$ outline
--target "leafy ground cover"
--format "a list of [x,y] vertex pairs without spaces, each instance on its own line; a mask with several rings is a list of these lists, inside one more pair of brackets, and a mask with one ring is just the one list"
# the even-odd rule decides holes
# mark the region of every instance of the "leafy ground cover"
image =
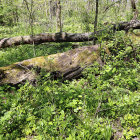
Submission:
[[[42,76],[38,80],[36,86],[34,86],[27,82],[23,85],[19,85],[16,87],[9,85],[0,86],[0,140],[19,139],[33,139],[42,140],[51,139],[82,140],[105,140],[116,139],[124,140],[139,139],[140,135],[140,108],[139,104],[140,98],[140,50],[139,46],[133,46],[129,41],[128,43],[124,42],[124,38],[119,34],[115,39],[109,42],[108,46],[112,55],[107,55],[102,49],[101,56],[105,64],[102,68],[97,64],[85,69],[81,78],[62,82],[61,79],[56,80],[51,78],[50,73],[42,73]],[[5,50],[0,50],[0,66],[5,66],[15,62],[43,55],[48,55],[54,53],[66,51],[72,48],[72,43],[61,43],[57,44],[51,43],[49,44],[44,44],[36,46],[26,45],[13,48],[9,48]]]

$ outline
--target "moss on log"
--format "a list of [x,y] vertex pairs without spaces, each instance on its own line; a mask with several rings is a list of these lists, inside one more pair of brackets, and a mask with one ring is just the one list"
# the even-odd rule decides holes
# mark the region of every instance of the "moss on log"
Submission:
[[96,61],[102,65],[102,64],[99,53],[100,51],[100,47],[97,45],[93,45],[95,46],[86,46],[79,48],[74,49],[63,53],[59,53],[47,56],[43,56],[30,59],[15,63],[6,67],[0,67],[0,84],[17,84],[27,80],[30,81],[34,81],[37,77],[38,76],[41,69],[45,70],[46,74],[48,72],[57,73],[57,77],[61,77],[60,76],[64,79],[71,79],[76,77],[79,76],[84,68],[90,65]]

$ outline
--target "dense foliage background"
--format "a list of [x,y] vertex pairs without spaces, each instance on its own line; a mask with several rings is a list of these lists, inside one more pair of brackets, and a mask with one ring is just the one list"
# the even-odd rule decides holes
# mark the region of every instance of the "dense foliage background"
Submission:
[[[0,140],[29,139],[35,139],[40,140],[45,139],[88,140],[101,140],[120,139],[124,140],[139,139],[140,135],[140,108],[139,104],[140,98],[140,48],[139,44],[134,44],[133,41],[126,37],[125,33],[122,31],[111,35],[105,34],[102,36],[109,36],[110,40],[104,41],[101,35],[97,42],[104,46],[105,45],[109,48],[111,55],[107,55],[103,49],[100,54],[105,65],[101,68],[98,64],[94,63],[91,67],[85,69],[81,78],[62,82],[61,79],[54,80],[49,73],[42,73],[35,86],[27,82],[23,85],[11,86],[13,85],[6,85],[0,86]],[[57,32],[57,24],[55,6],[55,0],[32,0],[28,1],[12,0],[0,0],[0,38],[22,35],[33,34],[44,32]],[[61,4],[62,12],[61,16],[62,20],[62,30],[65,32],[73,32],[77,33],[82,32],[91,32],[94,30],[95,0],[61,0]],[[75,43],[45,43],[40,45],[22,45],[5,49],[0,49],[0,67],[4,66],[27,59],[39,56],[62,52],[72,49]],[[129,0],[111,1],[113,0],[99,0],[98,29],[104,29],[106,24],[115,23],[121,21],[129,21],[133,16]],[[92,42],[84,42],[82,43],[77,43],[79,46],[92,44]],[[137,0],[137,9],[140,10],[140,2]]]

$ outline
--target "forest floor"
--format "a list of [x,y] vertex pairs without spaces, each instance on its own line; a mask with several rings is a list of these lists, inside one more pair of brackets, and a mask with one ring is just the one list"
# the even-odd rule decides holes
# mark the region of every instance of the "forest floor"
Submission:
[[[0,140],[17,139],[35,139],[39,140],[46,139],[51,139],[82,140],[80,139],[89,140],[99,140],[103,139],[108,140],[112,139],[117,140],[132,140],[130,139],[138,140],[140,137],[140,63],[140,49],[139,45],[133,45],[133,48],[131,42],[125,42],[123,34],[119,33],[117,34],[109,41],[107,46],[112,54],[110,55],[106,54],[104,50],[101,51],[101,56],[102,60],[105,64],[102,68],[96,63],[84,70],[82,78],[62,82],[61,79],[54,80],[49,73],[41,73],[35,86],[27,82],[23,85],[11,86],[13,85],[6,85],[0,86]],[[22,45],[0,50],[0,67],[10,65],[10,64],[34,57],[48,55],[66,51],[72,49],[73,43],[45,43],[40,45]],[[4,37],[8,36],[10,31],[10,36],[17,36],[13,31],[17,29],[10,30],[5,28],[3,29],[6,33]],[[77,43],[79,46],[88,45],[89,43]]]

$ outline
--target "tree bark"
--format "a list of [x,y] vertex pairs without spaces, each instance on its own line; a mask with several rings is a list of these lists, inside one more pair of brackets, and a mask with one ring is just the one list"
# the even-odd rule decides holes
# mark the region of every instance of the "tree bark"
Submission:
[[87,46],[78,48],[62,53],[55,54],[47,56],[43,56],[26,60],[10,65],[6,67],[0,67],[0,85],[5,84],[16,84],[21,83],[27,80],[30,82],[32,82],[36,80],[41,71],[42,70],[47,73],[48,72],[52,73],[56,78],[60,77],[64,80],[66,79],[70,79],[78,77],[82,74],[81,73],[86,67],[91,65],[96,61],[101,65],[103,65],[99,55],[100,51],[100,47],[99,45],[95,45],[93,46]]
[[[99,4],[98,6],[99,1],[97,0],[96,1],[96,10],[95,14],[94,27],[94,34],[97,30],[97,26],[98,20],[98,12]],[[93,45],[97,44],[96,43],[96,39],[93,39]]]
[[131,4],[132,10],[134,14],[133,16],[133,20],[136,20],[138,16],[139,13],[136,7],[136,5],[135,0],[131,0]]
[[58,32],[62,32],[62,28],[61,15],[61,5],[60,0],[56,0],[56,22],[57,20],[56,27],[56,31]]
[[92,41],[94,39],[98,39],[98,37],[103,35],[105,33],[109,33],[109,34],[113,32],[118,31],[124,30],[126,31],[130,29],[140,29],[140,20],[132,20],[129,22],[122,22],[118,24],[112,24],[112,26],[109,26],[105,29],[99,31],[87,33],[64,33],[66,32],[58,33],[43,33],[32,36],[33,35],[27,36],[21,36],[8,38],[0,39],[0,48],[4,48],[18,45],[23,44],[39,44],[47,42],[77,42]]

